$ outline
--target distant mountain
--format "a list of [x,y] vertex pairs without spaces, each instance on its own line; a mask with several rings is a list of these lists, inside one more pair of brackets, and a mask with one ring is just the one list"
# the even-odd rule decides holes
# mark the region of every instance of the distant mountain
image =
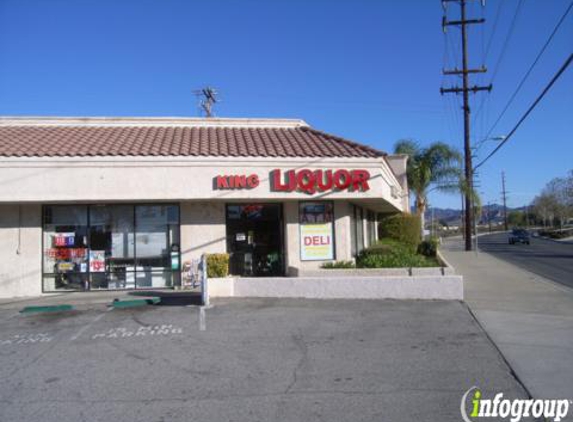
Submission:
[[[452,226],[459,226],[461,221],[462,212],[460,209],[442,208],[437,207],[427,209],[425,215],[426,222],[428,223],[432,220],[440,222],[445,225]],[[482,214],[480,222],[485,224],[489,221],[493,224],[503,222],[503,205],[497,204],[490,204],[482,207]],[[512,208],[508,207],[507,212],[518,210],[522,211],[525,207]]]

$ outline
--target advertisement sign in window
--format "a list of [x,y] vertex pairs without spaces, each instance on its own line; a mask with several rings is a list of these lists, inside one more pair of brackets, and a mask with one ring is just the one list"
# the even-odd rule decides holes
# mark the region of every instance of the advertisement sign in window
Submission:
[[305,261],[318,260],[334,260],[334,243],[333,228],[332,203],[328,202],[306,202],[300,204],[300,218],[299,222],[300,228],[300,240],[301,260]]
[[90,250],[90,272],[105,272],[105,250]]

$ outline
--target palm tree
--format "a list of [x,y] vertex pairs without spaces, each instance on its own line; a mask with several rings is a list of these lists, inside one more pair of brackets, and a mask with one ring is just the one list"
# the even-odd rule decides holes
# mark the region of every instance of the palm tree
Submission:
[[408,139],[398,141],[394,147],[394,153],[399,154],[405,154],[409,156],[407,167],[407,178],[410,191],[414,195],[416,214],[421,218],[422,235],[425,221],[424,215],[428,201],[427,197],[431,189],[451,193],[465,191],[461,168],[462,156],[456,149],[442,142],[435,142],[425,148],[421,147],[417,142]]

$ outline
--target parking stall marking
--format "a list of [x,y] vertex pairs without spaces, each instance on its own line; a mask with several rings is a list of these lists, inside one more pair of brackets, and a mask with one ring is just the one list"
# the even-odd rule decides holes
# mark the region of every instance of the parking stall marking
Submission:
[[163,325],[156,325],[145,327],[140,327],[136,330],[130,330],[123,327],[113,328],[103,332],[92,335],[91,340],[103,339],[112,339],[136,337],[149,336],[163,336],[180,334],[183,332],[182,328],[169,324]]
[[35,334],[15,334],[6,338],[0,340],[0,346],[6,346],[19,345],[39,343],[46,343],[52,341],[54,337],[48,333],[39,333]]

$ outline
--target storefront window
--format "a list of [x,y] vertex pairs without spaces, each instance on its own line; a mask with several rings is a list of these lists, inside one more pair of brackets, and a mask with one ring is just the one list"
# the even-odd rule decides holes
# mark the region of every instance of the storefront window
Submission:
[[138,287],[166,287],[174,285],[171,274],[172,267],[178,267],[178,263],[172,261],[179,255],[179,221],[178,208],[171,206],[159,206],[136,206],[136,242],[135,242],[137,273],[136,283]]
[[301,261],[322,260],[334,260],[334,254],[333,211],[333,202],[301,202],[299,208],[300,243]]
[[44,206],[44,291],[73,290],[121,289],[160,287],[168,287],[180,284],[179,264],[180,256],[179,221],[179,207],[174,205],[93,205],[89,206]]
[[91,206],[89,211],[90,221],[90,273],[91,289],[113,289],[134,288],[135,270],[134,261],[135,257],[134,250],[134,226],[133,207],[122,205],[114,206],[98,205]]
[[45,208],[44,217],[43,256],[44,272],[50,275],[44,278],[44,290],[84,290],[87,284],[88,264],[88,239],[87,206],[54,206]]

